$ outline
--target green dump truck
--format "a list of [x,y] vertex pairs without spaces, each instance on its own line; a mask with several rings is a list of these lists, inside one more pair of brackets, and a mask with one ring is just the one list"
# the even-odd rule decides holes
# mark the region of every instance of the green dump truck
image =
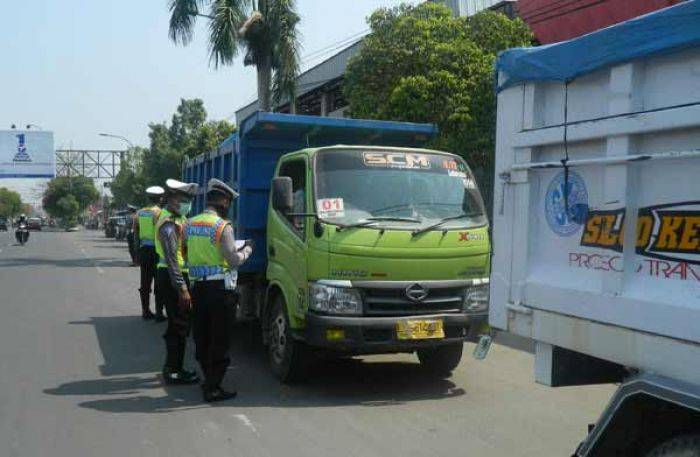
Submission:
[[[237,318],[258,322],[273,371],[285,382],[301,378],[317,355],[331,356],[415,352],[424,368],[439,375],[449,374],[460,362],[465,339],[474,339],[485,331],[488,312],[490,249],[488,221],[478,187],[467,164],[456,155],[419,148],[436,132],[433,126],[426,125],[257,113],[243,123],[240,131],[212,152],[185,163],[184,179],[203,183],[213,176],[226,181],[240,192],[232,216],[238,239],[253,239],[256,247],[253,257],[239,272],[240,297]],[[198,195],[195,209],[203,209],[205,194]]]

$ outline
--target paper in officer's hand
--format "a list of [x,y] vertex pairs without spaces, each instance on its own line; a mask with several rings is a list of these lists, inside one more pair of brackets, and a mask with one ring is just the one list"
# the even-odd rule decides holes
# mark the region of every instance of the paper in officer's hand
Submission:
[[237,251],[241,250],[246,246],[253,248],[253,242],[252,238],[247,240],[236,240],[235,243],[235,247]]

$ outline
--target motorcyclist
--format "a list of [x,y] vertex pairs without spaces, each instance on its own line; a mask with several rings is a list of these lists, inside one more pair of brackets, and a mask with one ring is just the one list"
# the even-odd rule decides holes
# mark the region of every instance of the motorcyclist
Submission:
[[15,232],[16,239],[18,243],[23,244],[28,240],[29,236],[27,225],[27,217],[23,212],[19,217],[17,221],[17,228]]

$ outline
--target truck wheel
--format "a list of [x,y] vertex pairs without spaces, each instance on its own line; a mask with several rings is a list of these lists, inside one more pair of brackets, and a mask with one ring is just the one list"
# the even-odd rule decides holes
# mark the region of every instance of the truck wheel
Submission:
[[275,299],[269,318],[268,356],[272,370],[277,377],[284,383],[299,381],[305,378],[310,364],[310,354],[306,345],[292,338],[288,315],[283,297],[279,294]]
[[448,376],[460,363],[463,351],[463,343],[458,343],[434,347],[432,348],[418,349],[417,354],[421,365],[428,371],[435,374],[443,376]]
[[700,435],[687,435],[674,438],[667,441],[658,446],[649,453],[648,452],[647,457],[700,457]]

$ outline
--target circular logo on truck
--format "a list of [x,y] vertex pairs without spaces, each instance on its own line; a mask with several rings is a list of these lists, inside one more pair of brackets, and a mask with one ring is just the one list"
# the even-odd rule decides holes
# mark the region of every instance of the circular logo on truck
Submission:
[[588,209],[588,195],[585,183],[582,177],[574,171],[570,170],[568,174],[568,208],[565,208],[565,175],[564,171],[557,173],[548,186],[545,198],[545,214],[547,222],[551,230],[558,235],[563,237],[567,237],[575,234],[584,223]]
[[429,293],[428,289],[423,287],[419,284],[414,284],[409,286],[405,290],[405,294],[408,299],[414,302],[421,302],[427,298]]

